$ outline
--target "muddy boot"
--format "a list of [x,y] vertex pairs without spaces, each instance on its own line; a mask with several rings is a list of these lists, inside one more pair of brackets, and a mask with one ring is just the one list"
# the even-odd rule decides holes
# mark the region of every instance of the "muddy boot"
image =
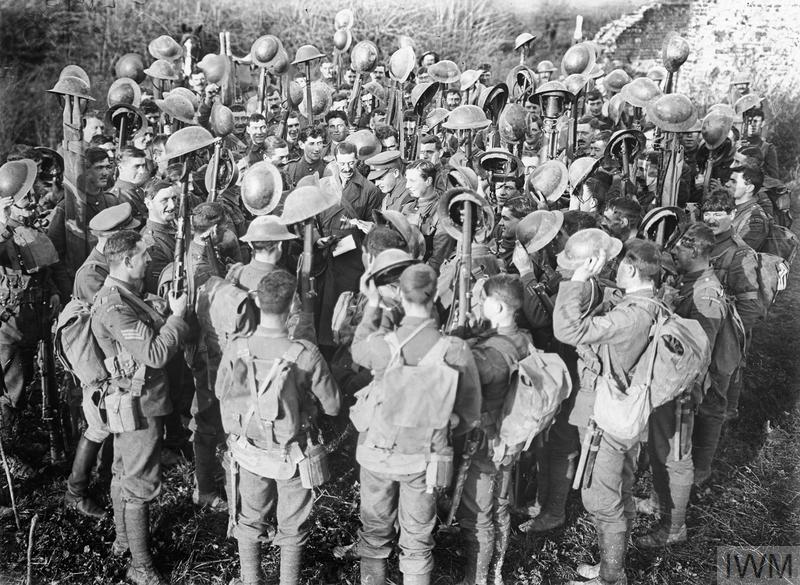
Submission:
[[573,458],[560,458],[551,457],[548,476],[547,501],[540,514],[520,527],[524,532],[542,533],[564,526],[566,515],[566,504],[573,479],[574,479]]
[[620,584],[626,582],[625,567],[625,559],[627,548],[627,531],[615,532],[611,532],[604,530],[598,530],[601,557],[599,578],[601,582],[605,583]]
[[115,556],[121,556],[129,551],[129,547],[125,523],[125,503],[122,497],[119,486],[112,484],[111,489],[111,497],[113,508],[113,515],[116,536],[110,552]]
[[103,444],[90,441],[83,435],[77,446],[72,466],[72,470],[67,482],[67,490],[64,497],[65,505],[69,508],[74,509],[87,516],[95,518],[101,518],[105,516],[105,510],[88,495],[88,486],[90,482],[91,470]]
[[124,512],[126,532],[131,553],[131,562],[125,577],[136,585],[166,585],[165,581],[155,569],[149,543],[149,508],[148,504],[138,505],[133,505],[126,503]]
[[240,570],[241,578],[240,583],[243,585],[265,585],[267,580],[261,565],[262,556],[260,543],[258,540],[242,539],[237,539],[240,559]]
[[465,576],[457,585],[487,585],[488,576],[492,559],[493,547],[490,543],[476,543],[472,542],[467,545],[465,553]]
[[361,585],[386,585],[386,560],[364,557],[362,555],[360,562]]
[[193,503],[203,508],[207,508],[217,512],[224,512],[228,510],[227,504],[218,492],[216,479],[222,472],[216,456],[216,445],[213,438],[201,437],[196,437],[193,443],[195,462],[195,474],[196,488],[193,494]]
[[687,509],[692,488],[692,484],[686,485],[681,485],[671,482],[670,489],[673,508],[670,513],[663,515],[661,521],[655,530],[636,539],[635,544],[641,548],[658,548],[687,541],[687,531],[685,522]]

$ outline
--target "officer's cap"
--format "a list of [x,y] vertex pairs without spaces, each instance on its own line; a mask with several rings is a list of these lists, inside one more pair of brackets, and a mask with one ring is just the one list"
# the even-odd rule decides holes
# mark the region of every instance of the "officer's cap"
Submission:
[[368,180],[373,181],[381,177],[389,171],[400,167],[401,161],[401,153],[397,150],[389,150],[378,154],[366,160],[366,163],[370,166],[370,171],[368,175]]
[[90,220],[89,225],[90,230],[97,236],[103,236],[124,229],[134,229],[140,225],[139,221],[133,217],[133,211],[130,203],[124,202],[101,211]]

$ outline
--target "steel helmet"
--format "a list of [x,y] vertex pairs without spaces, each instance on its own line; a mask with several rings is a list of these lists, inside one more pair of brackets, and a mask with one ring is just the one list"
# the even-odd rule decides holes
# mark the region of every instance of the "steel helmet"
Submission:
[[428,114],[425,120],[425,124],[430,128],[428,129],[433,129],[446,120],[450,116],[450,111],[443,108],[433,108]]
[[597,62],[593,67],[587,75],[590,79],[595,80],[605,75],[605,71],[602,66],[601,67]]
[[158,60],[173,61],[183,57],[183,47],[175,41],[175,39],[168,35],[162,35],[151,41],[148,46],[148,50],[152,57]]
[[496,119],[502,111],[508,100],[509,92],[505,83],[501,83],[493,86],[487,87],[482,90],[478,99],[477,104],[489,118]]
[[289,103],[293,106],[297,106],[304,101],[305,97],[305,86],[298,83],[293,82],[289,84],[287,95]]
[[410,46],[406,46],[399,49],[391,55],[389,63],[389,72],[392,79],[405,83],[414,69],[416,60],[415,54],[413,50]]
[[721,113],[728,117],[733,121],[736,120],[737,116],[735,109],[728,104],[723,103],[719,103],[711,106],[707,113],[709,113],[713,111]]
[[[573,99],[573,94],[569,91],[564,83],[557,81],[550,81],[540,86],[534,94],[542,110],[543,115],[547,118],[548,112],[548,103],[554,97],[560,104],[561,109],[566,104],[571,103]],[[560,110],[557,115],[560,115]]]
[[487,119],[482,109],[477,106],[468,104],[459,106],[452,110],[447,120],[443,123],[443,127],[452,130],[474,130],[486,128],[492,123]]
[[479,159],[479,163],[482,169],[495,176],[510,177],[517,177],[520,173],[522,169],[522,162],[515,156],[507,150],[500,148],[490,148],[482,154]]
[[528,253],[532,253],[542,249],[548,244],[559,234],[564,221],[564,216],[562,212],[558,210],[551,211],[543,210],[536,210],[529,214],[519,221],[516,227],[516,239],[521,243]]
[[275,57],[266,65],[266,69],[270,72],[276,75],[283,75],[289,69],[289,56],[287,51],[281,45]]
[[279,171],[274,165],[267,161],[260,161],[249,167],[244,174],[241,185],[241,200],[247,210],[255,216],[265,215],[272,211],[279,204],[283,189],[282,179]]
[[576,73],[587,75],[593,68],[596,62],[596,53],[594,47],[588,43],[583,42],[572,46],[567,50],[562,59],[561,66],[562,73],[566,76]]
[[192,103],[185,95],[177,94],[170,92],[162,99],[156,99],[155,103],[162,111],[170,116],[187,124],[195,124],[194,116],[196,112]]
[[615,69],[609,73],[604,77],[603,84],[607,91],[617,93],[621,91],[624,86],[632,81],[628,73],[621,69]]
[[349,135],[345,140],[356,147],[357,154],[357,158],[363,161],[381,152],[382,148],[381,142],[377,138],[370,130],[363,129]]
[[[319,115],[328,110],[331,104],[332,92],[330,86],[321,81],[314,81],[311,83],[312,105],[313,115]],[[304,117],[309,118],[306,100],[306,94],[304,91],[302,100],[298,106],[299,111]]]
[[366,92],[372,95],[376,98],[383,103],[386,101],[386,88],[378,82],[370,81],[362,86],[364,92]]
[[348,51],[351,47],[353,38],[350,29],[340,28],[334,33],[333,42],[335,49],[344,52]]
[[680,228],[686,224],[687,218],[686,213],[678,207],[655,207],[646,213],[642,219],[639,230],[640,237],[652,241],[656,241],[659,227],[662,223],[664,224],[663,239],[665,243],[665,249],[672,247],[668,244],[683,231]]
[[518,35],[515,40],[514,47],[515,51],[532,42],[536,40],[536,36],[526,32],[525,32]]
[[555,159],[546,162],[535,168],[528,177],[526,185],[529,191],[533,191],[538,196],[551,203],[556,201],[563,196],[569,180],[569,173],[565,164],[559,160]]
[[377,286],[382,286],[396,282],[405,268],[417,262],[411,254],[402,250],[396,249],[386,249],[378,254],[369,266],[367,280],[374,280]]
[[605,250],[607,259],[613,259],[619,254],[623,246],[621,241],[608,235],[605,231],[597,228],[588,228],[579,231],[572,235],[568,240],[563,251],[557,255],[557,263],[559,267],[568,270],[574,270],[581,266],[587,259],[597,256],[601,250]]
[[646,137],[641,131],[632,129],[624,129],[615,132],[610,138],[605,148],[603,156],[622,160],[622,146],[626,144],[629,161],[633,161],[636,156],[644,150],[646,143]]
[[608,103],[608,115],[615,126],[620,123],[623,109],[625,104],[625,100],[621,94],[617,93],[611,97]]
[[284,203],[281,221],[284,225],[292,225],[308,220],[325,211],[334,205],[338,203],[339,199],[335,194],[329,192],[318,185],[305,185],[296,188],[289,194]]
[[198,95],[191,90],[185,87],[178,86],[171,89],[166,95],[179,95],[184,97],[190,101],[194,109],[198,111],[200,104],[200,99]]
[[56,151],[47,147],[38,146],[33,149],[37,152],[37,162],[40,170],[40,174],[46,178],[63,178],[64,168],[64,163],[63,156]]
[[448,84],[460,81],[461,72],[457,65],[453,61],[447,60],[440,60],[429,67],[428,70],[431,79],[440,83]]
[[130,137],[141,129],[147,127],[147,121],[142,111],[137,107],[124,103],[118,103],[108,108],[104,116],[104,125],[116,128],[118,132],[121,132],[122,120],[125,120],[126,131]]
[[536,90],[536,76],[532,69],[524,65],[517,65],[510,70],[506,79],[506,83],[509,93],[509,98],[513,101],[518,101],[532,92]]
[[751,80],[749,74],[744,72],[737,72],[734,76],[731,82],[730,81],[730,85],[736,86],[740,85],[745,86],[750,84]]
[[647,77],[658,83],[665,80],[668,76],[668,72],[666,68],[660,65],[655,65],[649,69],[647,73]]
[[475,191],[479,190],[480,180],[475,171],[468,167],[464,166],[453,166],[449,171],[447,175],[447,184],[453,188],[461,187]]
[[164,60],[156,60],[151,64],[149,68],[145,69],[144,73],[154,79],[167,80],[177,80],[178,76],[172,64]]
[[54,94],[65,95],[81,98],[93,101],[95,100],[89,93],[90,89],[87,83],[78,77],[66,76],[58,80],[54,87],[47,91]]
[[575,159],[570,166],[568,174],[572,193],[581,186],[597,168],[602,160],[587,156]]
[[644,108],[652,100],[663,95],[661,90],[657,84],[651,79],[647,77],[639,77],[622,87],[620,93],[625,101],[635,107]]
[[472,89],[477,83],[483,71],[472,69],[464,71],[461,75],[460,80],[460,84],[459,89],[463,92]]
[[522,105],[515,103],[510,103],[505,106],[499,116],[497,124],[498,131],[502,140],[508,143],[516,144],[524,140],[526,132],[528,128],[527,113]]
[[371,41],[364,40],[356,44],[351,51],[350,58],[352,69],[358,73],[368,72],[373,70],[377,64],[378,54],[377,46]]
[[293,234],[287,230],[286,225],[281,222],[280,218],[272,215],[258,215],[250,224],[245,235],[239,238],[241,242],[259,242],[282,241],[298,239],[297,235]]
[[213,144],[215,139],[209,131],[199,126],[191,126],[178,130],[169,136],[166,143],[166,159],[173,159],[207,147]]
[[411,105],[416,114],[421,116],[424,110],[433,99],[438,91],[439,86],[439,82],[427,82],[429,83],[416,84],[411,91]]
[[298,48],[294,61],[290,64],[297,65],[312,61],[316,59],[325,57],[325,55],[312,45],[307,44]]
[[122,103],[136,107],[140,107],[141,97],[141,90],[139,86],[133,79],[127,77],[123,77],[114,81],[110,87],[107,94],[107,105],[110,107]]
[[673,132],[683,132],[692,127],[697,119],[695,109],[689,98],[682,94],[671,93],[658,97],[647,104],[646,109],[648,119],[664,131]]
[[81,67],[75,64],[71,64],[64,67],[61,71],[59,75],[59,80],[60,80],[66,77],[76,77],[80,79],[85,83],[87,87],[91,88],[91,83],[88,75],[85,70]]
[[349,9],[342,9],[335,14],[334,20],[334,24],[335,28],[340,29],[350,29],[354,24],[354,13]]
[[206,79],[208,83],[218,84],[228,76],[229,71],[229,67],[228,59],[223,55],[210,53],[205,55],[197,65],[200,70],[204,72]]
[[461,216],[463,205],[467,203],[472,203],[479,209],[480,213],[473,213],[473,224],[472,228],[473,239],[481,240],[492,232],[494,225],[494,212],[490,204],[475,190],[465,187],[458,187],[446,191],[439,199],[437,211],[441,227],[452,237],[457,240],[461,239],[463,226]]
[[662,61],[664,66],[668,72],[676,72],[684,64],[688,57],[690,52],[690,48],[688,42],[676,33],[672,32],[665,39],[662,49]]
[[701,134],[706,144],[710,150],[714,150],[723,144],[727,137],[731,129],[733,120],[724,112],[718,110],[714,111],[712,109],[704,118],[702,123]]
[[543,73],[551,73],[557,70],[557,69],[551,60],[543,60],[538,63],[536,68],[536,72],[540,74]]
[[734,109],[737,115],[742,116],[751,109],[759,107],[762,101],[758,95],[751,93],[740,98],[735,102]]
[[209,126],[216,137],[226,136],[233,132],[235,126],[233,113],[230,108],[220,103],[215,103],[211,110],[209,120]]
[[571,74],[565,78],[563,82],[567,89],[569,91],[577,97],[586,87],[590,79],[586,74],[574,73],[576,74]]
[[142,58],[139,54],[133,53],[128,53],[121,56],[117,61],[115,65],[115,73],[118,78],[128,77],[139,83],[143,82],[145,78],[144,67],[144,63]]
[[7,162],[0,168],[0,197],[10,197],[16,203],[30,192],[34,184],[38,171],[38,167],[35,161],[26,158]]
[[251,45],[250,54],[253,64],[263,67],[266,66],[277,56],[278,52],[282,45],[279,39],[273,35],[262,35],[255,40]]

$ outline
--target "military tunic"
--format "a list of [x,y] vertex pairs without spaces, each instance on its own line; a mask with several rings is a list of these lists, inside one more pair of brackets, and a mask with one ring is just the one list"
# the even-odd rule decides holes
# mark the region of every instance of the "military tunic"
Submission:
[[176,233],[173,225],[159,223],[149,219],[140,232],[147,247],[151,260],[148,266],[145,281],[145,289],[148,293],[157,294],[159,278],[164,268],[173,261],[176,239]]

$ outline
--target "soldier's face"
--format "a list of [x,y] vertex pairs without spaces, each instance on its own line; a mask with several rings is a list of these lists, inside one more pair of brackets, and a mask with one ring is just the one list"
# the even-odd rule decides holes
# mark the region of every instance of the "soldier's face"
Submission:
[[437,163],[439,159],[440,151],[436,147],[435,143],[422,143],[419,147],[419,157],[420,159],[429,161],[435,164]]
[[738,202],[751,194],[754,186],[746,181],[742,172],[733,172],[726,186],[733,192],[734,199]]
[[170,187],[159,190],[152,199],[145,199],[145,204],[148,209],[150,219],[160,223],[165,224],[175,220],[176,215],[177,199],[175,188]]
[[267,97],[267,101],[268,107],[270,112],[278,112],[280,108],[280,104],[281,98],[280,94],[276,91]]
[[302,146],[305,158],[310,162],[315,162],[319,160],[321,156],[323,145],[322,137],[313,137],[309,136]]
[[22,197],[11,206],[10,211],[10,218],[26,225],[31,222],[31,220],[35,218],[36,206],[36,199],[33,190],[23,197]]
[[700,133],[697,132],[679,133],[680,140],[685,149],[692,151],[696,149],[698,145]]
[[488,86],[490,82],[491,78],[491,72],[489,71],[482,71],[482,72],[479,78],[479,83],[484,84],[482,85]]
[[748,121],[747,127],[747,131],[749,136],[760,136],[762,132],[764,122],[763,117],[759,116],[752,116]]
[[357,75],[353,70],[348,69],[344,74],[344,80],[348,85],[353,86],[355,82]]
[[84,142],[88,144],[94,136],[98,136],[103,134],[103,124],[102,120],[95,118],[87,118],[83,130],[83,138]]
[[93,164],[86,169],[86,182],[94,189],[104,189],[108,184],[113,172],[113,168],[110,160],[106,159]]
[[328,62],[323,62],[320,67],[320,72],[323,79],[328,80],[333,79],[334,68],[332,63]]
[[292,143],[296,143],[299,135],[300,128],[300,124],[298,118],[287,118],[287,142]]
[[594,99],[592,100],[587,100],[586,104],[589,114],[596,117],[602,115],[603,99]]
[[509,236],[505,239],[509,239],[514,233],[515,235],[516,228],[520,220],[514,217],[510,209],[506,207],[502,207],[499,221],[499,225],[501,229],[501,233],[504,237]]
[[694,258],[694,252],[692,248],[683,246],[680,240],[678,241],[671,251],[671,255],[674,261],[676,268],[680,274],[686,274],[691,268],[691,263]]
[[375,183],[381,192],[385,194],[391,193],[399,179],[400,171],[394,168],[375,180]]
[[248,123],[247,132],[254,144],[259,145],[263,144],[267,134],[267,126],[265,121],[261,120]]
[[190,89],[198,94],[202,94],[206,86],[206,78],[204,73],[200,72],[201,73],[194,73],[190,75],[189,82]]
[[461,104],[462,99],[460,94],[456,92],[449,92],[446,97],[446,105],[448,110],[453,110]]
[[287,165],[288,161],[288,148],[280,148],[276,149],[270,158],[270,162],[274,165],[281,171]]
[[137,186],[141,186],[147,181],[148,177],[146,158],[128,158],[119,163],[119,178],[122,180],[127,181]]
[[328,124],[328,131],[331,139],[336,142],[341,142],[347,137],[348,133],[345,121],[340,118],[331,118]]
[[393,135],[391,135],[381,141],[382,146],[384,151],[389,150],[394,150],[398,148],[397,138]]
[[733,211],[729,213],[723,210],[724,211],[704,211],[702,217],[705,224],[712,229],[715,235],[723,233],[730,229],[733,219]]
[[419,169],[408,169],[405,173],[407,187],[414,198],[420,198],[426,191],[430,185],[430,179],[423,179]]
[[139,241],[136,246],[136,251],[129,257],[125,259],[125,265],[128,270],[129,275],[132,280],[142,280],[145,278],[147,267],[151,259],[146,245],[143,241]]
[[240,137],[246,133],[248,125],[248,117],[246,112],[234,112],[234,134]]
[[353,177],[357,161],[355,154],[336,154],[336,160],[340,176],[343,182],[347,182]]

